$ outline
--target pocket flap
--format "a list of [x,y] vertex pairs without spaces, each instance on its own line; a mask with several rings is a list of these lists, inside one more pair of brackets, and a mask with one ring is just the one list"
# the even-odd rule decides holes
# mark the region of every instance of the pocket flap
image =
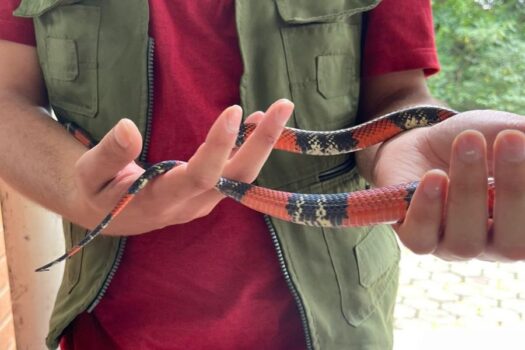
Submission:
[[289,23],[329,22],[339,20],[361,12],[367,11],[378,5],[381,0],[293,0],[276,0],[278,10],[283,20]]
[[46,40],[46,46],[48,61],[48,73],[51,78],[66,81],[72,81],[76,79],[79,73],[76,44],[74,40],[48,37]]
[[82,0],[42,0],[38,1],[32,0],[22,0],[19,6],[13,13],[15,16],[22,17],[37,17],[42,15],[52,9],[58,6],[63,5],[67,5],[77,3]]

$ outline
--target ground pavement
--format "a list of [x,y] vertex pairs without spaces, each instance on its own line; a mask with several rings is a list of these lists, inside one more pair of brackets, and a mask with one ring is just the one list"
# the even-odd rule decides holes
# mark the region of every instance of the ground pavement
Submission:
[[476,261],[451,263],[440,260],[432,256],[418,256],[402,248],[400,287],[395,314],[396,350],[437,349],[455,350],[460,349],[492,350],[525,349],[525,262],[507,264]]

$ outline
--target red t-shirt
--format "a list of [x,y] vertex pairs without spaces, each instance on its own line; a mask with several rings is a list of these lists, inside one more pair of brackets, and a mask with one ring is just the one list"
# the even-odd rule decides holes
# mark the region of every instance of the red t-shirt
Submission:
[[[129,238],[122,263],[105,296],[93,312],[80,315],[67,330],[62,342],[63,348],[70,349],[245,349],[305,349],[304,336],[297,309],[282,275],[270,237],[261,215],[230,200],[223,200],[209,216],[183,225],[177,225],[143,235]],[[186,160],[195,152],[216,117],[225,107],[239,102],[239,82],[242,72],[242,63],[237,42],[233,0],[206,0],[176,1],[150,0],[151,13],[150,34],[156,40],[154,118],[151,144],[148,156],[150,163],[168,159]],[[363,59],[363,75],[370,76],[401,70],[423,68],[428,75],[439,69],[434,43],[430,1],[410,0],[385,0],[369,14]],[[31,21],[11,18],[10,12],[20,0],[4,0],[0,5],[0,38],[34,45]]]

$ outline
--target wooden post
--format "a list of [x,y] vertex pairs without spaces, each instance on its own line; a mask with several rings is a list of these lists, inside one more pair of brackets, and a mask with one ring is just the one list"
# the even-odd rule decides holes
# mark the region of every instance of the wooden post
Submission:
[[[9,269],[9,276],[14,326],[16,339],[16,349],[21,350],[45,349],[45,337],[48,331],[48,322],[63,272],[63,266],[58,266],[50,271],[37,273],[34,269],[64,253],[64,245],[61,220],[59,216],[55,215],[26,199],[0,180],[0,201],[2,208],[6,256]],[[5,348],[0,345],[1,350]]]
[[16,349],[16,345],[13,320],[8,272],[7,261],[5,253],[5,246],[3,224],[1,212],[1,202],[0,205],[0,349],[14,350]]

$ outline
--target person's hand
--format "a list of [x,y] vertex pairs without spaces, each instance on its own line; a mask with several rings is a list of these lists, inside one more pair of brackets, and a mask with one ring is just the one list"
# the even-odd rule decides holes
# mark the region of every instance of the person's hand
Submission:
[[[257,112],[249,117],[247,121],[258,123],[255,131],[241,147],[233,152],[242,114],[241,108],[237,106],[229,107],[220,115],[211,128],[204,142],[186,164],[179,166],[150,182],[109,226],[103,234],[126,235],[139,234],[170,225],[188,222],[208,214],[223,197],[213,188],[220,176],[251,183],[256,177],[270,153],[272,148],[293,110],[293,104],[287,100],[280,100],[270,106],[266,113]],[[76,164],[74,175],[76,187],[72,202],[78,207],[79,217],[69,219],[88,228],[93,228],[115,205],[128,187],[145,171],[133,161],[140,154],[142,138],[135,125],[129,120],[123,119],[102,140],[98,145],[84,154]]]
[[[473,111],[460,114],[432,127],[412,130],[383,144],[376,155],[372,176],[375,186],[382,186],[422,179],[403,223],[394,226],[403,244],[416,253],[423,254],[432,253],[446,260],[460,260],[474,258],[503,261],[525,260],[525,135],[525,117],[508,113],[493,111]],[[493,175],[496,185],[496,191],[493,218],[488,217],[487,179]]]

